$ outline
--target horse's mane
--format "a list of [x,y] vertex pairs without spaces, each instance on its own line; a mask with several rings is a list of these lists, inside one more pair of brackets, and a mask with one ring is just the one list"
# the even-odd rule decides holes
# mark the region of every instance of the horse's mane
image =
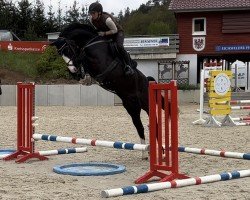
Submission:
[[95,30],[94,27],[88,24],[83,24],[79,23],[75,22],[77,23],[72,23],[66,26],[60,34],[60,37],[65,36],[69,34],[73,31],[77,29],[82,29],[91,33],[96,34],[97,34],[96,28]]

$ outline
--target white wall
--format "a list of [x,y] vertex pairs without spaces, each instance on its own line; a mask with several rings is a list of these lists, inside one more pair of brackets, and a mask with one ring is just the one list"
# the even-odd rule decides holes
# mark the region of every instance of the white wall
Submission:
[[146,76],[150,76],[154,77],[158,82],[158,64],[157,60],[136,60],[138,64],[137,68]]
[[[35,90],[35,102],[37,106],[93,106],[114,105],[114,94],[107,91],[97,85],[86,86],[80,85],[36,85]],[[3,93],[0,97],[0,106],[16,106],[16,85],[1,85]]]
[[[116,96],[112,93],[111,93],[96,85],[87,86],[79,85],[36,85],[35,90],[35,105],[38,106],[112,106],[118,103],[121,104],[121,100]],[[0,97],[0,106],[16,106],[16,85],[2,85],[3,94]],[[180,104],[185,103],[195,102],[199,102],[199,91],[178,91],[178,100]]]
[[[174,60],[177,61],[190,61],[189,78],[189,84],[196,85],[197,83],[197,54],[178,54],[176,59]],[[138,64],[137,68],[143,73],[147,76],[151,76],[155,78],[158,82],[158,60],[136,60]]]
[[177,61],[190,61],[189,78],[189,84],[196,85],[197,83],[197,54],[178,54],[176,60]]

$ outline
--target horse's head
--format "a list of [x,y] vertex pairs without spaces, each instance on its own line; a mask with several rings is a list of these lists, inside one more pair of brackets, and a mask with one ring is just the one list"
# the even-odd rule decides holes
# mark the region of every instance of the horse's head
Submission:
[[58,54],[62,56],[64,60],[67,64],[69,69],[72,73],[77,73],[80,69],[81,71],[82,58],[82,54],[84,50],[84,47],[87,45],[96,38],[99,37],[96,31],[92,26],[84,24],[77,23],[73,23],[73,24],[68,25],[60,34],[58,39],[49,45],[57,47]]
[[62,37],[59,37],[58,39],[50,44],[51,46],[55,46],[59,55],[61,55],[65,62],[66,62],[69,69],[71,73],[76,73],[78,68],[79,68],[78,64],[77,59],[78,58],[80,49],[79,48],[76,44],[74,40],[70,40],[66,38]]

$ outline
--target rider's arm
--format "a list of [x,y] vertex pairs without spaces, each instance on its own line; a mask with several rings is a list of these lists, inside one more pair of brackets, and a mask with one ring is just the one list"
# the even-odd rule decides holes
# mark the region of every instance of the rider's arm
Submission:
[[109,17],[106,19],[106,24],[110,30],[105,32],[105,35],[112,35],[116,33],[118,32],[116,31],[118,31],[116,26],[113,20]]

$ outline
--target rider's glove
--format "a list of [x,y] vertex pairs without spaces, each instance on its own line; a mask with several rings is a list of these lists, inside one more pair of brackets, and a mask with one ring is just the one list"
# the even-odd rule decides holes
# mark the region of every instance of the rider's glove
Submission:
[[101,36],[105,36],[107,34],[104,32],[98,32],[98,35]]

